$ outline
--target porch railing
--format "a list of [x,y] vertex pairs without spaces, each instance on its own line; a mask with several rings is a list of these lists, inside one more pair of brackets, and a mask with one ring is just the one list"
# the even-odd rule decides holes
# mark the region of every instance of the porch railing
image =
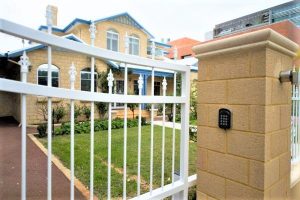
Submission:
[[[190,81],[190,70],[188,66],[178,65],[107,50],[99,48],[93,47],[95,35],[95,27],[92,22],[90,30],[92,46],[51,35],[51,22],[48,23],[48,33],[41,32],[0,18],[0,32],[38,43],[46,45],[48,53],[48,86],[37,85],[31,83],[27,83],[27,75],[30,62],[25,51],[19,63],[21,67],[21,81],[11,80],[0,78],[0,90],[10,92],[21,94],[22,103],[21,108],[22,138],[22,199],[26,199],[26,100],[26,95],[41,96],[48,97],[48,133],[52,133],[52,129],[51,122],[52,98],[60,98],[70,100],[71,120],[70,170],[71,172],[70,193],[71,199],[74,199],[74,111],[74,100],[87,101],[91,103],[90,158],[90,199],[93,199],[94,193],[94,125],[94,102],[100,102],[108,103],[108,157],[107,198],[111,199],[111,139],[112,103],[124,103],[124,127],[123,194],[123,199],[126,199],[127,151],[127,103],[138,103],[138,159],[137,182],[137,196],[134,198],[147,199],[161,199],[172,196],[176,199],[187,199],[188,195],[188,188],[196,183],[196,175],[188,177],[188,171],[189,161],[188,157],[189,143],[189,111]],[[145,193],[141,194],[141,156],[142,141],[141,116],[141,104],[151,104],[151,108],[158,103],[163,104],[163,115],[165,115],[166,104],[173,104],[173,113],[176,113],[176,104],[180,104],[181,121],[180,140],[180,177],[177,181],[174,176],[175,164],[175,117],[173,117],[172,148],[172,183],[168,184],[164,184],[164,168],[165,162],[164,158],[165,138],[165,118],[163,117],[162,140],[161,186],[158,188],[153,188],[153,147],[154,127],[153,122],[154,118],[153,109],[151,109],[151,136],[149,168],[150,178],[149,191]],[[91,92],[75,90],[74,87],[76,73],[74,64],[70,63],[70,78],[71,88],[69,89],[51,87],[52,48],[58,48],[86,55],[91,58]],[[123,63],[125,67],[124,76],[124,94],[112,94],[113,80],[113,74],[109,72],[108,79],[109,93],[102,93],[94,92],[94,67],[95,59],[108,60]],[[151,95],[145,96],[141,96],[143,81],[140,77],[139,81],[139,96],[133,95],[128,95],[127,87],[128,77],[128,64],[139,66],[147,67],[152,71],[151,88]],[[155,71],[168,70],[174,73],[174,92],[172,96],[166,96],[167,83],[165,78],[162,85],[163,91],[163,96],[154,96],[154,77]],[[48,134],[48,155],[47,172],[48,188],[47,193],[48,199],[52,199],[52,175],[51,171],[52,159],[52,135]],[[181,94],[176,94],[176,74],[181,76]]]

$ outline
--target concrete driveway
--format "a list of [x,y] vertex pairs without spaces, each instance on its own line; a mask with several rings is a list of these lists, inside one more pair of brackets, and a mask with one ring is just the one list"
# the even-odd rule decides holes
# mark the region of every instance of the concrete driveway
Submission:
[[[11,119],[7,118],[0,118],[0,199],[8,199],[12,200],[17,199],[19,200],[21,196],[21,128],[18,127],[18,124]],[[47,157],[27,136],[27,199],[47,199]],[[55,165],[52,165],[52,195],[53,199],[70,199],[70,182]],[[75,199],[85,199],[79,191],[75,189]],[[37,132],[33,129],[28,129],[28,133]]]

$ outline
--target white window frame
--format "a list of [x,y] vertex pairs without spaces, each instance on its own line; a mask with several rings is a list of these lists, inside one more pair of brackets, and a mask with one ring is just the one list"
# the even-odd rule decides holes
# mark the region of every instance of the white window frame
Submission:
[[108,35],[108,34],[117,35],[117,49],[116,51],[119,52],[119,33],[116,31],[112,29],[108,29],[110,30],[106,31],[106,48],[109,50],[114,51],[114,50],[108,48],[109,46],[107,42],[108,38],[110,41],[110,45],[112,48],[112,42],[113,38],[109,38]]
[[[123,94],[124,94],[125,86],[125,80],[121,79],[117,79],[116,81],[115,79],[114,88],[114,93],[117,94],[118,94],[117,91],[117,81],[123,81],[123,88],[124,86],[123,90]],[[113,107],[111,108],[115,109],[119,109],[124,108],[124,104],[123,106],[118,106],[116,102],[114,102],[113,105]]]
[[[42,70],[40,71],[44,71],[48,72],[48,64],[43,64],[39,66],[38,65],[36,72],[36,82],[39,86],[39,71]],[[57,71],[58,73],[58,87],[60,87],[60,70],[57,66],[53,65],[51,65],[51,74],[53,71]],[[48,81],[48,73],[46,77],[47,79]],[[53,77],[52,78],[53,80]]]
[[[129,40],[129,54],[139,56],[140,54],[140,40],[138,36],[130,35],[132,36],[128,36]],[[138,54],[133,54],[132,51],[133,53],[131,46],[132,48],[131,44],[130,39],[133,39],[138,41]]]
[[[92,74],[91,73],[91,71],[85,71],[83,70],[90,69],[89,67],[84,67],[86,68],[82,68],[80,71],[80,91],[85,91],[87,90],[82,90],[81,85],[82,85],[81,80],[82,82],[82,76],[81,78],[82,73]],[[95,92],[98,92],[98,89],[97,82],[96,82],[96,84],[94,88],[95,88]],[[97,71],[93,72],[96,74],[95,81],[98,81],[96,80],[98,79],[98,76],[99,75],[95,72]],[[91,82],[91,79],[90,80]]]

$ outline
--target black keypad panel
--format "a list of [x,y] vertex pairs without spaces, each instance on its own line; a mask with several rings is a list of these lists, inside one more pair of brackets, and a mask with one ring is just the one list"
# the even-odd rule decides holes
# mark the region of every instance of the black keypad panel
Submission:
[[219,110],[219,127],[226,130],[226,129],[230,129],[231,127],[231,111],[227,109],[223,108]]

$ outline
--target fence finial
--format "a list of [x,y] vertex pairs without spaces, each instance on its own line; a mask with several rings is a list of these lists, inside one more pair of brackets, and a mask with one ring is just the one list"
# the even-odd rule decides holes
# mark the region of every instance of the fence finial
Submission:
[[71,89],[74,89],[74,85],[77,73],[76,70],[74,63],[72,61],[72,64],[71,64],[69,72],[71,85]]
[[50,27],[51,27],[53,22],[52,21],[52,11],[51,6],[47,6],[46,10],[46,14],[47,26]]
[[167,88],[167,82],[165,76],[162,83],[163,89],[163,95],[165,96]]
[[92,40],[95,39],[95,35],[97,31],[96,32],[96,27],[94,21],[91,21],[90,28],[89,27],[90,37]]
[[113,93],[112,92],[113,83],[114,79],[112,71],[110,69],[110,71],[107,78],[109,90],[109,94]]
[[30,62],[28,56],[27,56],[25,51],[24,51],[22,56],[20,57],[20,61],[17,63],[19,63],[21,67],[20,71],[21,69],[21,73],[28,73],[28,68],[31,63]]
[[152,41],[151,50],[151,54],[153,60],[155,57],[155,43],[156,42]]
[[143,83],[144,85],[143,80],[143,76],[140,74],[138,82],[139,95],[142,95]]

